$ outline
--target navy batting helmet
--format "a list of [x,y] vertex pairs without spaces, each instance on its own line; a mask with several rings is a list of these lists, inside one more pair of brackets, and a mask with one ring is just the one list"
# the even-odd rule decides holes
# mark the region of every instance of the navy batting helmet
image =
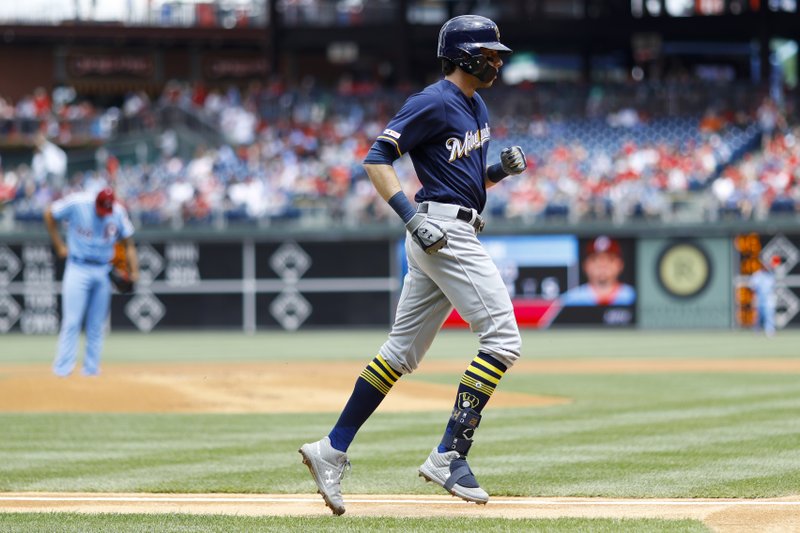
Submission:
[[497,71],[489,65],[481,52],[482,48],[496,51],[502,54],[507,54],[513,51],[501,43],[498,27],[493,21],[485,17],[474,15],[461,15],[448,20],[442,27],[439,34],[437,55],[441,59],[448,59],[468,73],[473,75],[484,81],[489,81],[497,75]]

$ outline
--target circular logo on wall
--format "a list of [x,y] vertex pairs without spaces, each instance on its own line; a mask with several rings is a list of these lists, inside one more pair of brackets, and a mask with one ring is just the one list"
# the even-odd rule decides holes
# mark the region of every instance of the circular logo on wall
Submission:
[[700,245],[694,242],[685,241],[668,244],[661,253],[657,262],[657,278],[662,288],[671,295],[680,298],[690,298],[696,296],[705,290],[711,280],[712,266],[708,255]]

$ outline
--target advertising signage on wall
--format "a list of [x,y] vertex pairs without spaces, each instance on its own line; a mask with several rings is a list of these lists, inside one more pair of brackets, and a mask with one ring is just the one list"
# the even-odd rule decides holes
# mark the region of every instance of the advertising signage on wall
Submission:
[[[398,283],[389,270],[391,246],[388,241],[196,242],[177,238],[165,241],[141,241],[137,243],[141,278],[133,295],[114,295],[111,305],[111,327],[117,329],[135,329],[145,332],[165,328],[226,328],[253,331],[259,328],[280,328],[290,330],[311,326],[364,326],[389,324],[392,294],[398,290]],[[52,334],[58,331],[60,319],[60,282],[63,276],[64,262],[56,258],[47,241],[36,243],[0,245],[0,333],[15,331]]]
[[730,238],[692,238],[683,236],[672,238],[642,238],[637,243],[637,253],[638,325],[645,328],[728,328],[731,324],[731,302],[730,291],[731,277]]
[[800,325],[800,235],[768,235],[751,233],[739,235],[735,238],[734,245],[736,256],[734,282],[734,313],[736,323],[739,327],[770,331],[771,328],[780,329],[790,326]]
[[154,55],[149,52],[140,52],[136,51],[119,53],[108,53],[93,51],[89,52],[70,52],[66,58],[66,68],[68,76],[73,79],[98,78],[132,78],[149,79],[153,77],[155,70],[155,62]]
[[217,56],[205,57],[203,63],[203,70],[207,79],[213,80],[228,79],[241,79],[264,78],[269,72],[269,63],[265,57],[258,55],[238,55],[234,56]]
[[63,276],[63,265],[59,265],[49,245],[41,243],[22,246],[0,244],[0,334],[15,329],[30,334],[52,334],[58,331],[60,316],[59,300],[57,296],[57,280]]
[[[634,324],[636,298],[634,241],[600,236],[584,239],[571,235],[550,235],[546,236],[531,236],[483,237],[481,241],[497,266],[511,297],[518,323],[522,327],[545,328],[555,324],[575,324],[624,326]],[[444,327],[455,328],[467,326],[455,309],[445,322]],[[398,255],[405,274],[405,252],[401,241]]]

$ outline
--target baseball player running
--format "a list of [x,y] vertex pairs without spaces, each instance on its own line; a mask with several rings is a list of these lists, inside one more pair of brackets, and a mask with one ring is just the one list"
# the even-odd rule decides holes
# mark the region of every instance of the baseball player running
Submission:
[[[54,202],[44,213],[44,220],[57,256],[66,259],[66,266],[62,283],[62,321],[56,357],[53,364],[53,372],[60,377],[69,376],[75,367],[78,338],[85,319],[86,351],[83,363],[82,374],[88,376],[98,375],[104,334],[104,326],[109,309],[111,289],[109,275],[115,242],[121,240],[126,247],[126,254],[132,282],[138,280],[138,261],[134,244],[131,238],[134,230],[124,207],[116,202],[113,189],[105,188],[95,195],[90,193],[75,193]],[[67,222],[67,244],[61,239],[57,221]]]
[[[401,217],[407,228],[405,248],[409,264],[391,333],[375,357],[358,376],[353,392],[331,433],[316,442],[305,444],[299,450],[327,506],[338,516],[345,512],[340,482],[349,462],[346,452],[360,427],[371,415],[398,379],[416,369],[454,306],[479,338],[479,352],[461,377],[452,414],[441,438],[419,469],[419,475],[467,501],[485,504],[490,497],[480,486],[466,460],[482,411],[504,374],[520,355],[521,341],[509,294],[495,264],[476,237],[485,225],[480,214],[486,203],[486,190],[509,175],[524,172],[527,162],[520,146],[503,149],[500,162],[487,167],[487,154],[490,131],[487,107],[476,91],[491,87],[510,49],[499,42],[499,31],[495,23],[481,16],[465,15],[448,20],[439,31],[438,52],[445,78],[410,97],[373,145],[365,161],[365,169],[378,192]],[[404,153],[409,153],[422,187],[415,196],[416,210],[403,193],[392,163]]]

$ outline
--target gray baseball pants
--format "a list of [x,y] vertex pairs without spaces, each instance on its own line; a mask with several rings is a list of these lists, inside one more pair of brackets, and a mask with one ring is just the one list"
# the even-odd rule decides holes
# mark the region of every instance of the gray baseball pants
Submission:
[[477,238],[475,228],[468,222],[455,218],[460,206],[428,202],[428,218],[445,229],[448,237],[447,245],[435,254],[428,255],[407,235],[405,249],[408,260],[408,269],[397,308],[395,320],[388,339],[380,349],[380,353],[393,368],[403,373],[411,373],[417,368],[453,307],[470,326],[471,331],[477,334],[479,341],[479,350],[494,357],[508,367],[512,366],[520,356],[521,340],[510,297],[496,266]]

